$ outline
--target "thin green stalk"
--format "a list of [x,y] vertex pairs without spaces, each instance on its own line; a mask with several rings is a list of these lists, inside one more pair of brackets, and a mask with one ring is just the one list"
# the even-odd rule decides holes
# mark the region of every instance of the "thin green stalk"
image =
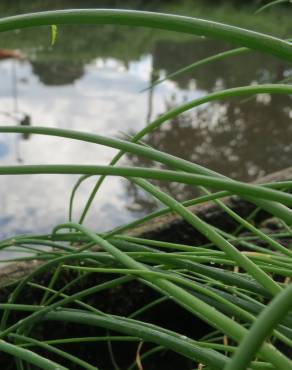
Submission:
[[68,360],[84,369],[91,370],[98,370],[97,366],[93,366],[77,357],[70,354],[57,348],[53,347],[53,346],[43,342],[23,335],[15,334],[10,334],[9,336],[10,338],[22,341],[33,344],[48,351],[56,354]]
[[[188,292],[163,278],[154,278],[147,276],[143,278],[153,286],[156,287],[165,294],[171,296],[176,302],[189,311],[215,327],[219,328],[233,339],[239,341],[244,333],[246,333],[246,329],[218,311],[201,300],[190,294]],[[148,268],[144,265],[136,261],[116,248],[107,241],[98,236],[97,235],[80,224],[68,223],[69,224],[60,225],[55,228],[55,232],[65,228],[74,228],[87,235],[94,241],[95,241],[104,249],[111,254],[121,263],[125,266],[131,269],[137,269],[143,271],[148,271]],[[261,353],[265,359],[279,366],[279,370],[284,369],[286,362],[285,356],[275,349],[272,351],[267,349],[265,345],[262,346]],[[281,287],[277,286],[277,292],[281,291]],[[143,180],[137,180],[138,183]]]
[[[224,370],[246,370],[249,364],[263,343],[271,333],[273,329],[289,311],[292,307],[292,283],[288,287],[275,297],[273,301],[262,311],[257,320],[252,326],[241,342],[233,357],[231,362],[225,366]],[[288,360],[286,370],[292,370],[292,361]]]
[[[216,204],[225,212],[235,220],[242,226],[256,235],[262,240],[264,241],[270,246],[276,250],[289,257],[292,257],[292,251],[291,251],[272,238],[267,235],[258,228],[254,226],[247,220],[243,218],[227,206],[221,201],[216,199],[212,200]],[[208,195],[211,193],[204,188],[203,187],[204,192]]]
[[56,292],[50,296],[46,302],[46,306],[50,304],[63,293],[71,287],[73,286],[82,280],[86,278],[90,275],[90,273],[87,273],[80,275],[73,279]]
[[223,369],[227,359],[224,355],[218,353],[213,350],[198,346],[193,340],[188,339],[181,335],[151,324],[128,319],[112,315],[108,317],[102,316],[98,316],[78,311],[58,310],[60,311],[51,312],[44,317],[44,320],[70,322],[92,326],[104,327],[109,330],[117,331],[126,334],[139,337],[144,341],[147,341],[161,345],[182,355],[193,360],[195,359],[203,363],[211,366],[215,370]]
[[[72,301],[81,307],[89,311],[99,315],[104,315],[104,313],[88,304],[84,303],[83,301],[79,300],[77,298]],[[30,282],[28,285],[34,288],[40,289],[41,290],[45,292],[56,293],[57,293],[57,291],[51,288],[46,287],[39,284]],[[66,299],[70,297],[72,297],[68,295],[63,293],[61,293],[60,296],[61,297]],[[44,306],[41,307],[47,307],[48,305]],[[58,301],[58,307],[59,305],[60,301],[59,303]],[[86,295],[87,291],[85,294]]]
[[[233,193],[247,197],[252,197],[263,198],[263,200],[270,200],[283,203],[289,206],[292,205],[292,195],[281,191],[272,189],[268,187],[249,184],[233,180],[231,181],[224,178],[213,177],[188,173],[166,170],[150,169],[138,167],[121,167],[105,166],[83,165],[25,165],[21,166],[0,166],[0,175],[43,174],[95,174],[127,177],[136,177],[155,180],[179,182],[192,185],[201,185],[218,189],[225,189]],[[285,211],[282,216],[286,218]],[[292,181],[290,185],[292,189]]]
[[[257,208],[253,209],[251,213],[250,213],[248,217],[246,217],[246,220],[251,223],[259,212],[260,212],[260,208],[258,206]],[[244,226],[240,224],[233,233],[233,236],[238,236],[240,232],[244,229]]]
[[[117,363],[116,359],[115,358],[111,342],[110,340],[107,340],[107,344],[109,355],[112,365],[114,369],[115,370],[121,370]],[[109,330],[106,330],[107,336],[109,336]]]
[[255,13],[256,14],[258,14],[274,6],[278,5],[282,3],[291,3],[291,0],[274,0],[276,1],[272,1],[267,4],[266,4],[258,9]]
[[[42,318],[43,320],[67,322],[73,322],[84,325],[103,327],[110,330],[116,331],[148,341],[164,346],[188,358],[195,359],[203,363],[209,364],[215,370],[223,369],[227,359],[224,355],[218,353],[212,350],[198,346],[195,341],[194,341],[169,330],[147,323],[112,315],[102,316],[95,315],[82,311],[76,310],[60,309],[62,310],[52,311],[48,313]],[[39,309],[31,307],[31,311],[35,311]],[[19,305],[14,305],[10,308],[13,309],[13,306],[17,309]]]
[[10,246],[12,246],[20,244],[26,244],[39,245],[49,247],[51,247],[58,250],[69,251],[69,252],[75,250],[75,249],[69,246],[65,246],[65,245],[54,242],[50,240],[45,240],[40,238],[36,239],[32,238],[28,238],[25,236],[18,236],[18,237],[10,239],[6,241],[2,241],[0,244],[0,250]]
[[[239,88],[241,90],[237,90],[238,88],[233,89],[227,90],[219,92],[217,92],[210,94],[202,98],[199,98],[175,108],[160,116],[152,122],[150,123],[143,129],[133,136],[132,141],[133,143],[137,143],[142,138],[146,135],[152,132],[160,126],[165,122],[177,116],[182,113],[199,106],[210,101],[221,99],[226,97],[230,97],[239,96],[236,94],[245,94],[244,89],[246,92],[245,88]],[[98,180],[90,195],[80,218],[79,223],[83,223],[85,217],[94,199],[97,192],[101,186],[104,180],[105,176],[101,176]],[[201,174],[210,175],[221,176],[213,171],[207,170],[200,166],[193,164],[191,172],[193,171]],[[266,202],[259,202],[259,205],[266,209],[268,211],[277,216],[278,212],[279,205],[277,206],[273,205],[270,201],[269,204]],[[114,157],[110,163],[110,165],[115,165],[124,154],[123,150]],[[180,166],[176,168],[182,169]],[[189,171],[185,168],[184,170]],[[255,93],[257,92],[253,91]]]
[[72,190],[70,195],[69,206],[69,213],[68,218],[69,222],[72,222],[73,220],[73,204],[76,193],[81,184],[87,179],[93,176],[89,175],[84,175],[86,176],[81,176],[75,184]]
[[166,301],[170,298],[163,296],[145,305],[141,308],[137,310],[128,316],[130,318],[134,318],[140,315],[146,311],[160,304],[161,303]]
[[203,221],[197,216],[189,211],[178,202],[149,183],[141,179],[135,179],[137,178],[131,180],[163,203],[171,207],[196,229],[212,242],[228,256],[247,272],[264,287],[273,295],[277,294],[282,290],[278,284],[264,272],[254,264],[251,260],[241,253],[231,244],[217,233],[212,226]]
[[[133,141],[137,142],[145,135],[149,133],[166,121],[185,111],[210,101],[224,98],[247,94],[254,94],[262,92],[279,93],[292,93],[292,87],[288,85],[263,85],[261,86],[252,86],[236,88],[214,93],[187,103],[166,113],[158,118],[134,136]],[[86,141],[98,143],[105,145],[114,147],[125,151],[129,151],[129,143],[120,141],[110,139],[99,136],[92,137],[92,135],[65,130],[57,131],[54,129],[42,128],[20,127],[15,128],[8,127],[0,128],[0,132],[25,132],[45,134],[66,137]],[[141,154],[145,156],[145,150],[148,150],[148,158],[156,160],[159,153],[159,160],[163,163],[188,172],[193,172],[211,176],[222,176],[215,172],[198,165],[165,154],[160,152],[156,153],[153,149],[140,145],[136,145],[136,149],[131,146],[132,150],[134,149],[136,154]],[[282,205],[266,200],[257,199],[256,201],[251,197],[246,198],[254,202],[259,206],[276,216],[284,217],[289,225],[292,221],[292,215],[290,210]],[[101,176],[91,194],[87,202],[79,222],[82,223],[86,214],[87,213],[96,193],[104,180],[105,176]],[[111,162],[112,165],[116,163],[124,153],[120,151]],[[144,149],[144,154],[140,151]]]
[[12,344],[0,339],[0,351],[11,355],[15,358],[18,359],[23,360],[36,366],[41,369],[48,370],[70,370],[67,368],[62,366],[57,363],[47,359],[29,350],[20,347],[16,345]]
[[[267,253],[270,255],[277,255],[277,252],[273,250],[269,249],[265,247],[261,247],[256,244],[254,244],[258,241],[258,237],[244,238],[246,237],[240,238],[242,237],[236,237],[231,234],[224,231],[215,227],[218,233],[219,233],[234,244],[242,246],[248,249],[249,250],[255,251],[261,253]],[[253,241],[255,242],[253,243],[249,241],[246,241],[246,239]],[[268,236],[270,235],[264,234]]]
[[[33,277],[35,277],[60,263],[70,260],[80,260],[93,259],[97,257],[97,255],[93,253],[84,252],[80,254],[75,253],[55,258],[39,266],[30,273],[23,278],[16,287],[10,295],[8,301],[9,304],[14,303],[20,294],[27,283],[31,281]],[[5,309],[2,316],[1,321],[1,327],[0,338],[5,337],[6,333],[9,333],[18,327],[19,323],[14,325],[8,329],[4,330],[7,320],[9,316],[9,310]],[[131,281],[131,277],[125,277],[123,278],[119,278],[109,282],[102,284],[97,287],[95,287],[98,291],[109,288],[117,284],[121,284],[123,282]],[[79,295],[74,298],[79,299]],[[59,303],[57,301],[56,305]],[[48,307],[45,308],[48,309]]]
[[[110,340],[111,341],[132,342],[139,342],[140,338],[136,337],[124,336],[118,336],[114,335],[116,336],[90,337],[69,338],[58,339],[48,340],[42,342],[51,345],[66,344],[79,343],[83,343],[98,342]],[[31,344],[22,344],[21,346],[26,348],[29,347],[34,346],[33,343],[29,343]]]
[[50,293],[50,289],[53,288],[59,277],[59,275],[62,269],[62,264],[61,264],[59,265],[58,265],[53,274],[50,280],[48,285],[48,289],[45,291],[43,296],[40,302],[40,305],[44,305],[46,302]]
[[[132,229],[158,217],[164,215],[168,214],[172,212],[171,208],[166,207],[156,211],[150,213],[145,216],[138,219],[117,227],[111,230],[105,234],[107,238],[114,236],[119,233],[123,233],[128,230]],[[204,203],[211,200],[221,198],[230,195],[230,193],[225,191],[213,193],[209,196],[204,196],[189,200],[181,203],[186,207],[188,207]]]
[[147,90],[151,89],[167,80],[176,78],[177,77],[183,74],[191,71],[192,72],[198,68],[205,65],[231,56],[235,56],[243,54],[247,52],[250,52],[250,49],[246,48],[236,48],[229,50],[225,51],[212,55],[200,60],[181,68],[178,70],[174,72],[169,74],[162,78],[156,81],[146,88],[141,91],[142,92],[149,91]]
[[[118,240],[123,240],[129,242],[135,243],[139,245],[141,244],[149,246],[152,246],[160,248],[173,249],[177,251],[179,250],[193,252],[194,250],[194,246],[175,243],[161,241],[159,240],[146,239],[144,238],[136,237],[125,235],[121,235],[117,234],[114,238],[106,238],[110,241],[113,242],[117,239]],[[198,250],[198,247],[196,247],[196,250]]]
[[[223,306],[225,311],[236,317],[240,319],[246,320],[249,322],[254,322],[256,319],[252,314],[245,310],[234,304],[229,300],[224,298],[218,290],[211,290],[203,286],[188,278],[183,278],[176,274],[168,272],[164,273],[157,271],[153,270],[145,271],[130,269],[97,268],[86,267],[82,266],[72,266],[64,265],[64,268],[67,268],[79,271],[93,272],[100,273],[112,273],[137,275],[142,277],[149,276],[167,279],[192,290],[195,292],[199,292],[204,298],[208,297],[215,301],[215,302],[219,303],[219,307]],[[288,338],[287,338],[276,330],[272,333],[279,339],[291,347],[292,347],[292,341]],[[154,305],[158,304],[164,299],[160,297],[160,299],[150,303],[138,311],[139,314],[150,308]],[[133,317],[132,314],[129,318]]]
[[47,25],[48,26],[66,24],[111,24],[161,29],[220,39],[226,41],[270,54],[291,62],[292,58],[291,47],[289,43],[275,37],[252,31],[212,21],[168,14],[156,13],[141,11],[101,9],[81,9],[79,10],[62,10],[20,15],[0,19],[0,32],[24,28]]
[[[80,299],[84,297],[112,287],[129,281],[132,279],[126,276],[119,278],[92,287],[76,293],[50,305],[51,306],[45,306],[40,309],[29,316],[14,324],[0,332],[0,338],[3,338],[14,331],[23,328],[27,327],[38,321],[45,315],[49,312],[57,308]],[[82,302],[81,303],[82,305],[86,305]],[[95,313],[97,315],[97,309]],[[32,282],[28,284],[33,284]],[[49,288],[41,287],[47,289]]]
[[[178,77],[185,73],[193,72],[200,67],[205,66],[209,64],[217,61],[223,59],[233,56],[241,55],[248,52],[251,52],[251,50],[243,47],[244,48],[236,48],[211,55],[179,69],[174,72],[170,73],[164,77],[156,81],[146,88],[140,91],[144,92],[149,90],[162,83],[167,80],[173,79]],[[292,38],[285,41],[292,42]],[[279,0],[282,1],[291,1],[289,0]],[[283,80],[280,82],[283,83]]]

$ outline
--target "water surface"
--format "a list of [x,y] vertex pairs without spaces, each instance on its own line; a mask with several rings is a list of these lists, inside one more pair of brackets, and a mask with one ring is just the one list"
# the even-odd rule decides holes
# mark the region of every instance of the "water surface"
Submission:
[[[251,84],[279,81],[291,75],[291,66],[274,58],[254,53],[227,59],[174,80],[167,81],[150,91],[139,93],[154,79],[204,57],[232,47],[216,41],[185,37],[165,32],[159,33],[149,30],[112,27],[60,27],[56,46],[50,47],[49,29],[29,30],[0,35],[0,44],[2,48],[21,49],[22,59],[1,59],[0,64],[0,125],[18,124],[55,127],[92,132],[107,136],[120,137],[131,135],[142,128],[152,119],[183,102],[220,89]],[[207,104],[163,125],[156,133],[145,138],[146,143],[156,148],[190,160],[237,179],[251,181],[263,175],[292,165],[292,118],[291,97],[265,94],[251,99],[237,99]],[[78,176],[43,175],[39,176],[1,176],[0,181],[0,237],[29,232],[49,232],[54,225],[67,220],[69,195]],[[23,164],[108,164],[116,150],[90,144],[37,135],[31,136],[0,134],[0,165]],[[110,177],[104,184],[86,220],[86,225],[98,230],[105,230],[132,219],[160,206],[125,180]],[[96,179],[90,179],[85,182],[78,192],[74,208],[74,217],[77,221],[89,193]],[[162,188],[181,200],[191,198],[196,191],[190,187],[174,184],[161,184]],[[150,166],[150,162],[132,155],[127,155],[121,163],[125,165]],[[12,13],[11,4],[5,0],[2,5],[7,3],[7,15]]]

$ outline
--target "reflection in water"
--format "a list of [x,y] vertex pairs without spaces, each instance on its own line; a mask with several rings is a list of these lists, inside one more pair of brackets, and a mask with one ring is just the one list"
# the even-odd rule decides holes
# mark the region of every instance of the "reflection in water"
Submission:
[[[183,115],[172,120],[160,128],[152,135],[145,139],[145,143],[159,150],[170,153],[199,164],[236,179],[250,181],[266,174],[292,165],[292,129],[291,98],[287,96],[265,95],[252,100],[244,101],[237,99],[227,103],[219,102],[210,104],[202,109],[198,109]],[[163,190],[175,196],[180,200],[186,200],[198,193],[191,187],[180,184],[160,183]],[[136,166],[150,166],[155,164],[133,155],[127,155],[129,161]],[[136,203],[142,202],[142,207],[145,207],[144,200],[140,201],[139,194],[131,190],[130,193]]]
[[[146,125],[150,123],[152,119],[153,115],[153,110],[154,92],[155,88],[151,88],[145,91],[148,95],[148,108],[146,120]],[[152,68],[150,76],[150,85],[154,84],[159,78],[159,71],[153,68],[153,64],[152,63]]]
[[84,74],[84,68],[83,63],[71,62],[66,62],[66,64],[62,61],[33,61],[32,64],[33,73],[39,77],[40,81],[44,84],[48,86],[54,86],[72,84],[77,80],[81,78]]
[[[291,71],[286,63],[262,55],[248,54],[224,60],[173,81],[168,81],[142,94],[137,93],[163,74],[175,71],[183,66],[229,47],[213,41],[185,41],[155,40],[143,49],[135,40],[150,40],[150,33],[142,29],[134,33],[127,30],[122,33],[111,27],[105,27],[101,33],[96,29],[91,32],[74,32],[74,46],[70,35],[65,32],[60,35],[53,50],[46,44],[48,35],[41,31],[32,42],[30,34],[22,33],[28,59],[17,61],[7,60],[0,62],[0,100],[1,124],[40,125],[93,132],[108,136],[116,136],[122,131],[129,136],[144,127],[145,123],[186,100],[190,100],[216,90],[236,86],[277,81],[288,76]],[[292,120],[291,97],[283,96],[262,95],[251,99],[236,99],[225,102],[214,102],[194,110],[166,123],[153,134],[143,139],[147,144],[156,148],[192,161],[237,179],[250,181],[262,175],[291,165],[292,139]],[[0,177],[0,216],[1,236],[35,231],[48,232],[55,223],[64,221],[67,216],[69,192],[76,180],[76,176],[44,176],[5,177]],[[88,144],[35,135],[30,136],[10,135],[0,135],[0,165],[13,164],[20,160],[27,164],[44,163],[108,164],[116,150]],[[142,192],[124,180],[112,178],[107,180],[96,200],[87,220],[89,226],[99,230],[105,230],[159,206]],[[162,189],[182,200],[192,197],[196,192],[192,187],[176,184],[162,183]],[[96,179],[86,181],[78,193],[74,214],[76,220]],[[122,163],[149,167],[153,163],[128,154]],[[130,40],[132,54],[120,47]]]
[[[11,88],[11,61],[0,62],[0,73],[2,81],[0,88],[0,110],[5,112],[1,124],[41,125],[94,132],[110,136],[118,135],[120,131],[139,130],[144,127],[147,110],[147,95],[137,93],[148,84],[149,74],[152,68],[152,56],[144,56],[139,60],[130,62],[127,70],[119,60],[99,58],[84,66],[84,75],[71,84],[46,86],[35,74],[35,70],[27,60],[17,63],[17,114],[15,114],[15,103]],[[4,177],[0,178],[0,193],[6,195],[0,198],[0,214],[1,236],[6,236],[17,233],[25,233],[34,231],[47,232],[57,223],[67,219],[69,193],[78,177],[74,176],[44,176]],[[111,149],[75,141],[63,140],[57,138],[35,135],[28,137],[17,135],[0,134],[1,165],[15,164],[21,160],[24,164],[53,163],[108,164],[116,151]],[[127,210],[128,196],[122,180],[112,177],[105,183],[87,220],[89,226],[103,230],[108,229],[132,218],[133,214]],[[176,89],[175,84],[169,83],[157,90],[153,107],[153,116],[164,108],[164,96],[174,93]],[[87,181],[78,193],[74,214],[77,220],[95,179]],[[21,112],[29,112],[26,116]]]
[[[12,107],[9,111],[5,105],[2,111],[0,111],[0,116],[8,117],[12,121],[17,125],[24,126],[31,126],[31,116],[23,111],[19,110],[19,80],[17,74],[17,69],[18,63],[12,60],[11,65],[11,95]],[[0,59],[2,54],[2,60],[3,59],[17,59],[22,60],[25,58],[18,51],[2,49],[0,49]],[[22,163],[21,154],[19,148],[19,141],[17,138],[15,147],[16,157],[18,163]],[[24,140],[28,140],[31,134],[22,134],[18,136]],[[8,148],[7,153],[10,152]],[[3,51],[1,55],[1,50]],[[4,52],[5,57],[3,57]]]
[[[253,98],[232,99],[227,102],[214,102],[186,113],[164,124],[153,134],[143,140],[146,144],[162,151],[167,152],[199,164],[238,180],[251,181],[268,173],[279,170],[292,165],[292,119],[291,96],[263,94]],[[180,77],[177,82],[181,88],[198,89],[208,92],[238,86],[248,85],[252,83],[268,83],[282,80],[291,72],[287,63],[261,55],[246,54],[239,57],[222,60],[211,67],[202,68],[190,75]],[[191,63],[221,50],[216,42],[210,40],[202,42],[177,43],[159,42],[153,53],[153,63],[156,69],[169,73]],[[173,183],[160,183],[161,188],[175,197],[179,200],[187,200],[199,193],[194,187]],[[145,196],[133,189],[132,185],[128,183],[128,190],[132,200],[136,205],[136,209],[140,211],[147,207],[147,211],[152,211],[156,203],[149,201],[145,204]],[[139,157],[127,154],[127,158],[134,166],[154,166],[155,164]],[[173,96],[166,103],[166,107],[162,113],[182,103],[180,98]]]
[[[20,126],[30,126],[31,124],[31,116],[26,114],[25,114],[23,118],[19,121]],[[24,133],[21,135],[24,140],[28,140],[29,139],[31,135],[28,133]]]
[[[194,78],[196,83],[197,88],[206,91],[212,91],[215,89],[222,89],[231,87],[248,85],[252,82],[265,83],[269,83],[282,80],[291,69],[291,65],[287,62],[282,61],[264,54],[252,52],[220,60],[213,64],[200,67],[196,72],[183,75],[176,81],[181,88],[188,88],[192,78]],[[164,69],[169,73],[177,70],[186,65],[231,48],[232,46],[223,44],[213,40],[201,40],[194,42],[177,42],[161,41],[157,43],[153,53],[153,60],[154,68],[158,70]]]

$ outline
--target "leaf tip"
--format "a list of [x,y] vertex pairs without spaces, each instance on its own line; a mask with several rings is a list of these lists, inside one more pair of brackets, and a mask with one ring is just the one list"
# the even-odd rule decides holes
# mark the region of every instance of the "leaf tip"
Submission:
[[57,26],[55,25],[51,25],[51,45],[52,47],[55,43],[57,38]]

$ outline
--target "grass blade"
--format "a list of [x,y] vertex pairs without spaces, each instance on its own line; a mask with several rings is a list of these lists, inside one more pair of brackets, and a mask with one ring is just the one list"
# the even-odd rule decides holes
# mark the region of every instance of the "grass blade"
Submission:
[[155,28],[209,37],[219,39],[260,51],[273,55],[285,60],[292,61],[292,46],[287,42],[272,36],[216,22],[188,17],[166,14],[141,11],[102,9],[83,9],[79,10],[60,10],[14,16],[0,19],[0,32],[30,27],[47,25],[76,24],[111,24]]

